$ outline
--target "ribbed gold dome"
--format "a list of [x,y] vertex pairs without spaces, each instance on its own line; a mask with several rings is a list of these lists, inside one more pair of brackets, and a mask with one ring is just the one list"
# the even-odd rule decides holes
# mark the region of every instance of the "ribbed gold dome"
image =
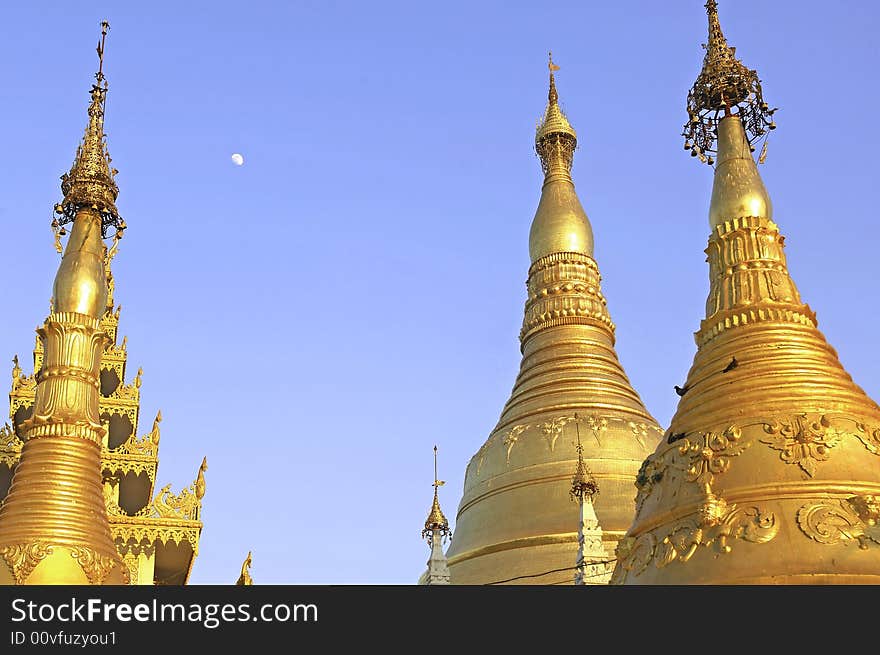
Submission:
[[[644,458],[653,450],[662,432],[629,382],[614,350],[614,328],[601,291],[599,269],[592,257],[592,233],[569,174],[576,138],[566,119],[567,130],[539,130],[536,146],[546,176],[541,199],[531,230],[530,248],[533,261],[528,274],[528,295],[521,337],[522,360],[519,374],[496,427],[468,465],[453,540],[447,553],[452,584],[484,584],[514,578],[517,584],[571,584],[578,545],[578,516],[570,499],[571,475],[578,462],[576,435],[583,441],[584,459],[600,489],[594,503],[610,552],[631,521],[634,510],[633,482]],[[555,89],[552,85],[547,116],[554,117]]]
[[[620,543],[612,584],[731,584],[880,583],[880,418],[880,408],[852,380],[817,327],[815,314],[801,299],[786,267],[782,235],[770,216],[770,202],[758,172],[743,122],[755,107],[727,105],[716,118],[719,162],[715,172],[710,219],[712,230],[707,250],[711,278],[706,315],[696,335],[697,350],[679,405],[663,441],[645,463],[637,479],[637,515],[625,538]],[[710,30],[715,12],[715,1],[709,0]]]

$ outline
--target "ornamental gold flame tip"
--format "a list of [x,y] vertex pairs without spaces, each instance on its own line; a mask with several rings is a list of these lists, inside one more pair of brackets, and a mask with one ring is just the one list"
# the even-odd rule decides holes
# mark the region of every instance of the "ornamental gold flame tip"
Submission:
[[747,68],[735,55],[736,48],[728,44],[721,29],[716,0],[708,0],[705,6],[708,14],[708,43],[703,45],[706,51],[702,69],[688,95],[687,102],[688,120],[685,124],[682,135],[685,139],[684,147],[692,156],[710,165],[715,164],[711,153],[716,153],[717,129],[720,120],[729,115],[739,115],[752,150],[757,139],[777,127],[772,116],[778,109],[772,108],[764,101],[761,84],[757,71]]
[[252,564],[252,553],[249,551],[241,567],[240,575],[235,585],[252,585],[253,581],[249,571]]
[[434,481],[432,485],[434,488],[434,495],[431,509],[428,516],[421,534],[422,538],[427,540],[430,543],[435,532],[440,534],[442,538],[451,537],[451,533],[448,522],[440,507],[438,495],[438,488],[446,483],[438,479],[437,472],[437,447],[435,444],[434,449]]
[[77,149],[74,161],[69,171],[61,176],[61,189],[65,198],[54,206],[55,216],[51,224],[56,236],[56,249],[60,247],[58,238],[65,234],[63,226],[73,221],[80,209],[91,208],[100,214],[102,237],[107,238],[107,229],[112,226],[120,238],[126,226],[115,205],[119,190],[115,180],[117,170],[111,166],[112,161],[107,148],[104,130],[104,121],[106,97],[109,86],[103,71],[106,36],[109,30],[109,23],[104,20],[101,24],[101,37],[96,48],[99,64],[95,74],[96,82],[91,86],[88,113],[89,119],[82,142]]

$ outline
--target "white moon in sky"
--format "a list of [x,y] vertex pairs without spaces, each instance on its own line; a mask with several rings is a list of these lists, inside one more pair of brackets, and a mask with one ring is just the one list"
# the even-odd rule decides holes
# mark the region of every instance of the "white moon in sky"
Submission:
[[238,153],[235,153],[231,155],[231,159],[234,164],[238,166],[244,165],[243,164],[244,160],[242,155]]

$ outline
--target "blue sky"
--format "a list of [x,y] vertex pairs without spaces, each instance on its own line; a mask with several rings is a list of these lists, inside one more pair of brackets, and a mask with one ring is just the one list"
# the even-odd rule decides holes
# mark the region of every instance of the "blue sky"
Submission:
[[[705,256],[712,171],[689,157],[681,145],[686,95],[701,66],[707,25],[702,0],[606,2],[178,2],[123,3],[83,1],[12,3],[4,8],[0,55],[6,63],[3,106],[7,165],[0,183],[0,221],[5,235],[0,351],[29,363],[36,325],[45,317],[57,263],[48,222],[84,127],[100,20],[110,21],[104,69],[110,83],[105,124],[121,190],[117,205],[129,226],[114,265],[132,376],[143,365],[141,434],[161,407],[163,417],[158,484],[189,485],[204,454],[209,462],[201,548],[191,583],[234,583],[246,552],[252,550],[255,583],[413,583],[429,554],[418,534],[431,504],[432,445],[440,445],[441,503],[453,524],[466,464],[491,431],[516,377],[528,257],[528,229],[540,195],[541,172],[533,150],[534,127],[547,101],[547,50],[554,51],[561,104],[580,135],[573,173],[582,204],[590,217],[620,359],[650,411],[665,427],[678,399],[673,390],[689,369],[708,286]],[[763,173],[786,244],[790,271],[846,368],[872,398],[880,398],[876,250],[877,44],[880,10],[872,3],[720,1],[721,26],[746,65],[759,71],[768,103],[780,108]],[[244,154],[244,166],[231,164],[233,152]]]

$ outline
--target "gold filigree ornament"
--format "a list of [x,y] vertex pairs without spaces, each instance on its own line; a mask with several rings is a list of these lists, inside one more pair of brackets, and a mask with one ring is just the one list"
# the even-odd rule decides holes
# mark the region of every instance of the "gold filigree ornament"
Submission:
[[715,557],[731,552],[730,540],[739,539],[754,543],[765,543],[771,541],[779,531],[774,513],[764,511],[758,506],[740,507],[714,495],[710,490],[694,515],[680,521],[660,540],[652,533],[646,533],[637,538],[627,537],[618,544],[618,579],[623,571],[631,571],[637,576],[653,561],[656,568],[662,568],[676,561],[687,562],[700,547],[714,547]]
[[875,496],[870,494],[853,496],[842,500],[827,500],[803,505],[798,511],[797,517],[798,525],[808,537],[823,544],[858,543],[860,549],[867,549],[871,541],[880,545],[880,528],[877,524],[880,519],[880,500]]
[[880,428],[866,426],[865,424],[856,422],[856,426],[858,431],[855,435],[870,452],[876,455],[880,455]]
[[563,416],[556,417],[540,425],[541,431],[547,442],[551,452],[555,450],[555,444],[562,433],[565,425],[576,420],[576,416]]
[[129,580],[129,584],[137,585],[139,576],[138,555],[133,552],[132,549],[128,549],[123,556],[122,560],[128,570]]
[[23,584],[37,565],[54,551],[49,543],[38,541],[28,543],[11,545],[0,548],[0,555],[9,567],[17,584]]
[[510,457],[513,446],[516,444],[520,436],[528,426],[526,425],[516,425],[507,432],[503,440],[503,443],[507,450],[506,451],[507,464],[510,465]]
[[[81,546],[71,547],[71,555],[78,563],[92,585],[101,585],[117,564],[117,562],[114,558],[100,554],[90,547]],[[128,568],[127,567],[122,570],[123,578],[127,585],[130,580]]]
[[760,441],[779,451],[781,460],[789,464],[797,464],[807,476],[814,477],[819,462],[828,460],[831,449],[839,443],[844,433],[832,427],[830,419],[823,414],[815,420],[809,419],[805,413],[786,420],[776,420],[764,424],[764,431],[771,436]]
[[629,426],[634,436],[642,446],[645,446],[645,438],[647,437],[649,426],[645,423],[641,423],[629,422]]
[[738,426],[730,426],[723,433],[709,432],[703,433],[698,439],[693,441],[689,438],[684,439],[678,449],[679,453],[687,458],[688,462],[685,479],[689,482],[695,482],[707,488],[714,482],[714,476],[729,470],[731,458],[739,455],[751,446],[751,442],[741,442],[742,432]]

